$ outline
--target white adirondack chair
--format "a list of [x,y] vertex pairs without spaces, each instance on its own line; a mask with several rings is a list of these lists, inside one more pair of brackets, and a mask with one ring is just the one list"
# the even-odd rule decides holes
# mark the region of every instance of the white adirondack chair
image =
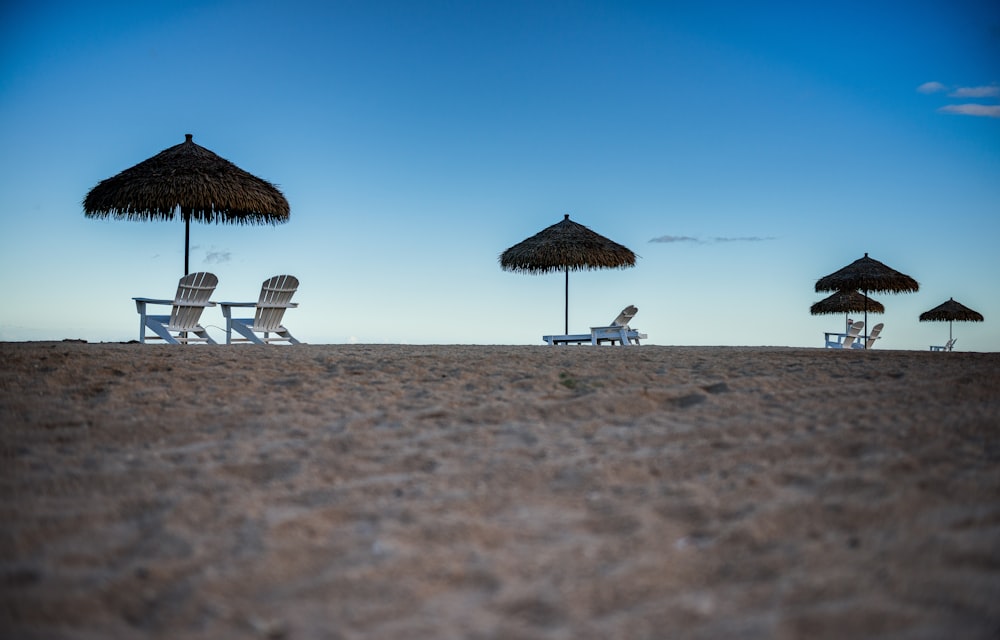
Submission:
[[864,344],[860,342],[855,342],[852,344],[852,348],[857,349],[872,349],[876,341],[879,337],[879,335],[884,326],[884,323],[878,323],[873,327]]
[[[858,321],[851,325],[846,334],[826,334],[826,348],[844,349],[851,348],[854,342],[859,336],[861,331],[864,327],[864,322]],[[844,338],[840,341],[835,339],[831,339],[831,335],[835,338]]]
[[[298,279],[290,275],[277,275],[263,282],[258,302],[220,302],[219,304],[226,319],[226,341],[228,345],[234,342],[250,342],[256,344],[266,344],[274,342],[288,342],[292,344],[300,344],[281,323],[286,309],[299,306],[290,301],[299,284]],[[255,308],[254,318],[232,318],[232,308]],[[233,337],[234,331],[243,337]]]
[[[218,279],[214,274],[205,272],[195,272],[187,275],[180,279],[175,297],[171,300],[137,297],[133,298],[140,316],[140,343],[145,343],[147,339],[161,339],[170,344],[197,342],[217,344],[199,323],[204,307],[216,305],[209,300],[217,285]],[[147,305],[166,305],[173,306],[170,315],[147,315]],[[146,329],[152,330],[155,335],[147,335]]]
[[587,344],[598,345],[608,341],[612,344],[618,342],[623,346],[633,344],[638,345],[641,338],[645,340],[648,336],[630,328],[629,323],[636,314],[638,310],[633,304],[623,310],[609,326],[591,327],[591,334],[553,335],[543,336],[543,341],[550,345],[581,344]]

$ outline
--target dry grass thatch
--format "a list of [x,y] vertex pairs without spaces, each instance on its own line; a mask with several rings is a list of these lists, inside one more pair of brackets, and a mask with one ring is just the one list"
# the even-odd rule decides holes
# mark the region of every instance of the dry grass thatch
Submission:
[[191,134],[186,134],[185,142],[162,151],[156,155],[97,184],[85,197],[83,204],[86,217],[138,220],[172,220],[179,209],[183,218],[197,221],[248,224],[276,224],[289,220],[290,208],[286,199],[276,186],[249,173],[205,148],[193,143]]
[[906,274],[901,273],[870,257],[866,252],[864,256],[847,266],[817,281],[815,287],[816,292],[829,291],[860,290],[867,292],[882,292],[891,293],[914,292],[919,290],[918,282]]
[[832,314],[858,312],[884,313],[884,306],[879,302],[865,296],[854,290],[847,290],[837,292],[820,301],[813,304],[810,308],[810,314],[815,315]]
[[600,235],[585,226],[570,220],[567,213],[564,219],[504,251],[499,259],[502,270],[535,274],[557,271],[572,271],[608,268],[626,268],[635,266],[636,256],[631,250]]
[[973,310],[950,298],[949,300],[934,308],[921,314],[918,319],[921,321],[960,321],[981,322],[985,321],[983,315]]

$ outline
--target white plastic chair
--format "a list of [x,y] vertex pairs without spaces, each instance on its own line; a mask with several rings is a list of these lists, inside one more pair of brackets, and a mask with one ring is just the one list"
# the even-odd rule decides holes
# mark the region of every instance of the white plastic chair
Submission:
[[[133,298],[140,316],[140,343],[145,343],[147,339],[161,339],[170,344],[198,342],[217,344],[199,323],[204,307],[216,305],[209,300],[218,283],[218,279],[214,274],[206,272],[195,272],[187,275],[180,279],[174,300],[155,299],[140,297]],[[171,315],[147,315],[147,305],[172,305]],[[152,330],[155,335],[147,335],[146,329]]]
[[[277,275],[263,282],[258,302],[220,302],[219,304],[226,319],[226,343],[241,342],[250,342],[256,344],[266,344],[274,342],[288,342],[292,344],[300,344],[281,323],[286,309],[298,307],[297,303],[289,302],[300,284],[296,277],[289,275]],[[238,307],[255,308],[254,318],[232,318],[232,309]],[[232,337],[234,331],[243,337]]]
[[884,326],[884,323],[877,323],[872,329],[864,344],[860,342],[856,342],[852,344],[852,348],[859,349],[871,349],[878,338],[880,333]]
[[573,343],[598,345],[608,341],[613,345],[617,342],[624,346],[632,344],[638,345],[641,338],[645,340],[648,336],[630,328],[629,323],[639,310],[633,305],[629,305],[607,326],[591,327],[591,334],[551,335],[543,336],[543,341],[550,345],[561,345]]
[[930,346],[930,351],[952,351],[955,343],[958,340],[953,338],[948,341],[942,346]]
[[[854,342],[857,338],[864,327],[864,322],[858,321],[851,325],[846,334],[826,334],[826,348],[831,348],[840,349],[851,348]],[[842,337],[844,341],[831,340],[830,336]]]

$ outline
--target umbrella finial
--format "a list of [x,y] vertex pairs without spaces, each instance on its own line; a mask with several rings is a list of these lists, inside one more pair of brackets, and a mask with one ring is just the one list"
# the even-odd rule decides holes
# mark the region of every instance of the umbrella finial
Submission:
[[564,220],[569,220],[569,214],[564,214]]
[[186,142],[192,142],[193,136],[193,134],[187,133],[186,135],[185,133]]

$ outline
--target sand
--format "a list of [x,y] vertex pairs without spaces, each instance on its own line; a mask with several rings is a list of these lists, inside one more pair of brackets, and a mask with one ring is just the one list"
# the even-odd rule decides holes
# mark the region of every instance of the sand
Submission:
[[0,636],[7,638],[532,638],[545,639],[630,638],[999,638],[1000,634],[1000,354],[762,348],[328,345],[291,347],[49,343],[0,343]]

